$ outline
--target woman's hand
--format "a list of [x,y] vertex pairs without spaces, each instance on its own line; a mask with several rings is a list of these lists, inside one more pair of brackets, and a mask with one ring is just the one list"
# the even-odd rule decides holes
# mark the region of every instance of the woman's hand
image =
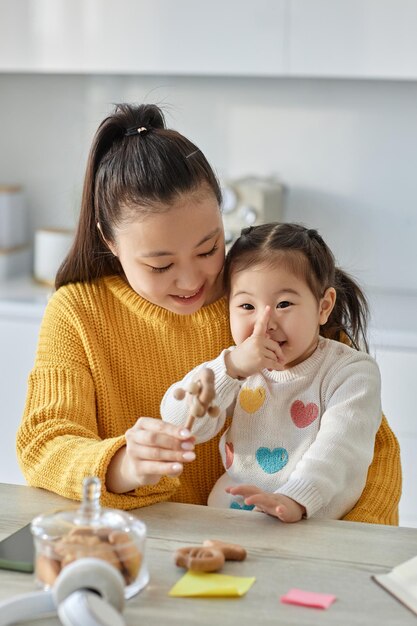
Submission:
[[106,477],[106,485],[108,490],[114,493],[124,493],[140,486],[156,484],[162,476],[179,476],[183,470],[183,463],[195,460],[194,445],[194,438],[189,431],[181,427],[174,426],[159,419],[144,417],[140,417],[133,427],[126,431],[126,446],[120,448],[109,464]]
[[257,511],[260,511],[276,517],[283,522],[290,523],[299,521],[306,512],[305,507],[285,495],[265,492],[251,485],[238,485],[238,486],[226,488],[226,492],[232,495],[238,495],[243,497],[246,505],[255,505]]
[[227,373],[234,379],[245,378],[266,369],[273,370],[278,369],[279,362],[282,357],[282,351],[278,343],[269,337],[268,330],[270,315],[270,307],[266,305],[265,309],[256,320],[252,333],[246,340],[225,355],[225,362]]

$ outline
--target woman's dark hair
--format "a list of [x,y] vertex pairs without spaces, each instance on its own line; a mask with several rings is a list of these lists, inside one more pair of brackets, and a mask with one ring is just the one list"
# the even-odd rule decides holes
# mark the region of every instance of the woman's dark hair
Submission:
[[230,293],[232,275],[251,266],[283,264],[291,272],[305,280],[316,299],[320,301],[329,287],[336,289],[336,303],[326,323],[320,328],[320,334],[328,338],[342,341],[347,337],[354,348],[368,350],[366,332],[369,313],[366,297],[359,286],[347,273],[336,267],[333,253],[316,230],[307,228],[300,224],[288,223],[270,223],[243,229],[240,236],[230,249],[226,257],[224,272],[224,282],[226,293]]
[[106,242],[114,243],[114,227],[124,222],[146,216],[154,212],[167,210],[167,205],[184,192],[192,192],[204,185],[221,203],[221,190],[215,175],[203,153],[192,142],[176,131],[166,128],[164,116],[160,108],[155,105],[118,104],[112,113],[100,125],[94,137],[87,163],[78,225],[73,245],[58,271],[55,283],[56,288],[69,283],[90,281],[106,275],[123,273],[120,263],[111,253]]

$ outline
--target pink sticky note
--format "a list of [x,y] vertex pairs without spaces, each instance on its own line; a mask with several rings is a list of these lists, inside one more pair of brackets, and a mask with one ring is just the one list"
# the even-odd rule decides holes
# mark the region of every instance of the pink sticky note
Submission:
[[336,595],[305,591],[294,588],[289,590],[280,600],[283,603],[292,604],[316,608],[326,609],[336,600]]

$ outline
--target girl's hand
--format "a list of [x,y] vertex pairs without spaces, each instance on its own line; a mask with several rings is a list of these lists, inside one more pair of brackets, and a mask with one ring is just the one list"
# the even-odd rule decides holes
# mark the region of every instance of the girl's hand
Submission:
[[264,311],[256,320],[253,330],[252,335],[249,337],[233,350],[227,353],[225,357],[225,361],[227,372],[232,378],[245,378],[266,369],[272,370],[277,369],[277,365],[282,354],[279,344],[270,338],[268,332],[268,327],[270,316],[270,307],[266,306]]
[[260,511],[276,517],[283,522],[290,523],[299,521],[306,512],[304,507],[292,499],[284,495],[264,492],[256,487],[249,485],[238,485],[238,486],[226,488],[226,492],[232,495],[238,495],[243,497],[246,505],[255,505],[257,511]]
[[179,476],[183,470],[183,463],[195,460],[194,445],[194,438],[189,431],[154,418],[142,417],[137,420],[135,425],[126,432],[126,446],[120,448],[109,464],[106,477],[106,485],[108,490],[114,493],[124,493],[140,486],[156,484],[162,476]]

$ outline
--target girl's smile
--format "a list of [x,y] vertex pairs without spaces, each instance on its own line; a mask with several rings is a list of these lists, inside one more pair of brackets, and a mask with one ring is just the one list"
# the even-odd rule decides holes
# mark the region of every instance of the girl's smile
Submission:
[[268,306],[270,310],[266,335],[280,346],[281,355],[278,359],[277,369],[286,369],[304,361],[314,352],[318,343],[320,325],[325,323],[333,307],[335,294],[334,289],[329,289],[318,303],[306,282],[283,266],[282,263],[275,265],[252,266],[235,272],[232,276],[232,284],[230,296],[230,319],[232,334],[236,344],[239,345],[253,333],[255,324]]

